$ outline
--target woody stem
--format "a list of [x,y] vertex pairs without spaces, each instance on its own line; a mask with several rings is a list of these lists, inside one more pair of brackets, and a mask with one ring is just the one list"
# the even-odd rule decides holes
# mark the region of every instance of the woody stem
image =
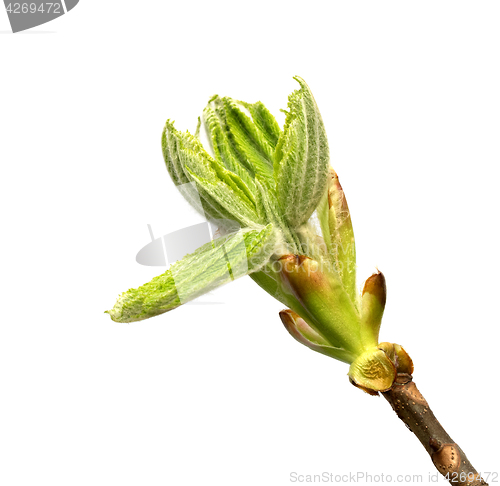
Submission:
[[474,468],[462,450],[450,437],[433,414],[427,402],[417,388],[410,375],[399,373],[393,386],[389,391],[382,393],[398,416],[417,437],[427,451],[438,471],[449,480],[450,484],[457,486],[472,486],[487,485]]

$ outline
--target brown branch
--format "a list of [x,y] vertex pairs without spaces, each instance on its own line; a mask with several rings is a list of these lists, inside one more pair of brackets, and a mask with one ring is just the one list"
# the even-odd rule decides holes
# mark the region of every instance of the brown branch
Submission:
[[433,414],[427,402],[417,388],[410,375],[399,373],[393,386],[389,391],[381,393],[389,402],[398,416],[417,437],[420,441],[430,456],[437,470],[444,476],[448,475],[449,483],[455,486],[472,486],[487,485],[474,468],[462,450],[450,437]]

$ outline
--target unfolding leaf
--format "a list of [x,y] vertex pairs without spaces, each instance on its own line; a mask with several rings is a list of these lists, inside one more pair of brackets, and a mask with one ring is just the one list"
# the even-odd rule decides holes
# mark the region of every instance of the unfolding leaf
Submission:
[[257,192],[256,195],[256,209],[261,219],[267,223],[272,223],[276,231],[280,233],[283,241],[283,250],[282,254],[291,253],[300,253],[300,241],[295,231],[289,227],[280,211],[274,188],[267,183],[269,182],[256,178],[255,183]]
[[201,247],[192,254],[186,256],[171,266],[165,273],[136,289],[131,289],[121,295],[112,310],[108,311],[112,319],[118,322],[131,322],[145,319],[171,310],[219,286],[229,282],[244,275],[257,271],[267,262],[274,252],[276,240],[272,225],[268,225],[261,230],[243,230],[208,243]]
[[261,101],[252,104],[241,102],[244,107],[250,112],[253,121],[272,148],[275,149],[281,133],[281,130],[275,118],[267,109]]
[[213,97],[204,110],[203,115],[203,119],[212,149],[216,159],[220,161],[223,166],[240,177],[251,190],[254,188],[253,179],[254,175],[254,171],[247,160],[239,158],[234,142],[231,138],[227,128],[226,118],[222,103],[216,103],[217,97]]
[[176,130],[171,122],[167,121],[162,137],[162,148],[167,168],[175,184],[180,187],[186,184],[195,183],[196,191],[181,191],[191,205],[211,219],[228,219],[237,221],[243,226],[254,226],[261,223],[256,212],[254,197],[252,192],[240,177],[226,168],[218,161],[212,158],[205,150],[199,140],[187,132],[183,133]]
[[279,139],[274,156],[274,177],[276,182],[278,199],[285,217],[289,225],[296,227],[306,222],[318,205],[326,189],[329,164],[329,149],[325,130],[320,113],[310,89],[301,78],[295,77],[301,87],[289,96],[288,109],[284,130]]
[[[263,132],[245,112],[246,108],[245,104],[227,97],[221,98],[215,95],[210,101],[204,112],[205,123],[210,137],[214,153],[221,158],[227,167],[234,172],[239,173],[240,167],[244,169],[253,177],[257,176],[263,179],[272,179],[274,146],[269,141],[269,132]],[[267,117],[265,129],[269,130],[270,119]],[[262,117],[259,121],[263,122]]]

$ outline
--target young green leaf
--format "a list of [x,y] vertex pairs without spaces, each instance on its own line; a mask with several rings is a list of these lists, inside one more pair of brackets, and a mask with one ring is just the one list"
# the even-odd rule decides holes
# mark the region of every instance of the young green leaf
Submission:
[[255,183],[257,191],[256,200],[256,208],[259,215],[266,223],[272,223],[276,230],[281,234],[284,245],[281,255],[289,253],[301,253],[300,248],[300,241],[294,229],[289,228],[280,210],[276,196],[275,189],[271,186],[266,181],[256,178]]
[[244,102],[240,103],[250,112],[253,121],[274,151],[275,149],[281,134],[281,130],[275,118],[267,109],[261,101],[252,104]]
[[162,137],[162,148],[167,168],[175,184],[179,186],[191,183],[196,183],[196,191],[181,191],[191,205],[211,219],[228,219],[238,221],[243,227],[254,226],[261,223],[255,208],[255,201],[252,192],[241,178],[236,174],[227,169],[218,161],[212,158],[205,150],[199,140],[187,132],[183,133],[176,130],[171,122],[167,120]]
[[274,156],[274,177],[276,182],[278,199],[286,220],[290,226],[297,227],[306,222],[310,217],[318,205],[326,189],[329,164],[329,149],[325,130],[320,113],[310,89],[301,78],[295,77],[301,87],[290,95],[288,105],[289,111],[287,115],[284,130],[279,139]]
[[203,117],[204,123],[215,158],[225,167],[232,172],[236,174],[243,180],[250,190],[254,189],[253,178],[255,173],[247,160],[239,158],[234,142],[229,136],[225,113],[223,109],[223,104],[217,101],[220,99],[216,96],[209,101],[203,112]]
[[[245,104],[227,97],[221,98],[215,95],[204,110],[205,124],[210,137],[214,153],[219,156],[231,170],[235,171],[234,165],[235,163],[242,167],[254,177],[272,180],[273,168],[273,158],[274,148],[268,140],[269,134],[262,131],[244,111],[246,109]],[[266,129],[273,123],[268,117]]]
[[149,282],[136,289],[131,289],[121,295],[113,308],[108,312],[113,320],[117,322],[132,322],[149,318],[171,310],[215,288],[242,276],[259,270],[270,258],[274,252],[276,237],[272,225],[268,225],[261,230],[243,230],[208,243],[204,245],[194,252],[175,263],[163,274],[154,278]]

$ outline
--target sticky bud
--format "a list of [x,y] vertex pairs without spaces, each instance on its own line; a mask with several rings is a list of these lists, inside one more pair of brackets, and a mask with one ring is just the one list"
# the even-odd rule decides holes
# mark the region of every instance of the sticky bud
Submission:
[[325,338],[316,331],[303,319],[296,313],[291,310],[282,310],[279,314],[284,325],[288,332],[300,343],[317,352],[348,363],[352,361],[352,356],[343,349],[332,347]]
[[328,291],[330,287],[327,277],[320,270],[318,262],[304,255],[285,255],[279,259],[281,266],[281,274],[289,289],[302,303],[306,302],[311,295],[319,291]]
[[330,237],[329,242],[327,239],[327,246],[334,260],[335,265],[340,276],[345,289],[353,301],[357,301],[358,296],[358,292],[356,284],[356,256],[355,243],[352,222],[344,191],[339,181],[338,174],[330,167],[328,194],[328,230]]
[[359,316],[352,302],[337,275],[329,272],[327,268],[322,268],[319,262],[302,255],[286,255],[280,258],[280,273],[284,289],[291,293],[301,305],[302,309],[293,309],[317,332],[326,339],[330,346],[344,349],[356,355],[360,354],[363,350],[360,337]]
[[366,347],[376,346],[378,343],[379,332],[386,302],[386,284],[384,276],[381,272],[377,272],[368,278],[365,283],[362,295],[361,304],[361,339]]

